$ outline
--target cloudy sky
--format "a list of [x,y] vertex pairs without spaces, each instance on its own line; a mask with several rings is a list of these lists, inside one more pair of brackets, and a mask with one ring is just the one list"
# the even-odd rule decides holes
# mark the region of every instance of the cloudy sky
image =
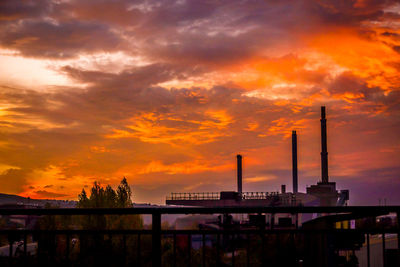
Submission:
[[338,189],[350,189],[350,204],[378,204],[380,198],[386,198],[388,204],[400,204],[400,3],[393,0],[353,0],[209,1],[203,0],[151,1],[27,0],[23,1],[1,0],[0,5],[0,192],[40,198],[75,199],[83,187],[89,188],[94,181],[116,186],[125,175],[133,189],[135,202],[163,203],[170,192],[193,192],[235,190],[235,155],[240,152],[244,158],[244,191],[277,191],[283,183],[291,190],[291,130],[297,130],[299,147],[299,191],[320,180],[320,105],[327,106],[330,180],[337,182]]

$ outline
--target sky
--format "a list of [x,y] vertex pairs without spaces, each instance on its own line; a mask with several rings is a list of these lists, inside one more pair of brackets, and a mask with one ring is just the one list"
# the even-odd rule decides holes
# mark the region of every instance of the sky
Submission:
[[358,0],[202,1],[58,0],[1,0],[0,5],[0,192],[37,198],[76,199],[83,187],[89,191],[94,181],[115,187],[125,175],[132,188],[134,202],[163,204],[170,192],[216,192],[236,189],[236,154],[243,154],[243,191],[278,191],[283,183],[291,192],[291,132],[296,129],[298,136],[299,192],[320,180],[320,106],[327,106],[329,175],[339,189],[349,189],[351,205],[377,205],[386,198],[386,204],[400,204],[400,2],[392,0]]

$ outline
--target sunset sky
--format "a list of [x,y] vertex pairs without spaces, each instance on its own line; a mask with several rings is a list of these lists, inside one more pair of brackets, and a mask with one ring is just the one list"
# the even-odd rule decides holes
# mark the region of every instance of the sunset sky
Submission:
[[90,189],[94,181],[116,186],[125,175],[133,190],[133,202],[164,203],[169,192],[213,192],[236,189],[236,154],[242,154],[244,165],[244,191],[278,191],[282,183],[291,191],[291,130],[298,130],[299,190],[320,180],[320,105],[327,106],[329,167],[330,180],[337,182],[338,189],[349,189],[351,205],[378,204],[380,199],[387,198],[387,204],[400,204],[400,2],[392,0],[346,0],[184,1],[34,0],[30,1],[2,0],[0,4],[0,192],[40,198],[75,199],[82,188]]

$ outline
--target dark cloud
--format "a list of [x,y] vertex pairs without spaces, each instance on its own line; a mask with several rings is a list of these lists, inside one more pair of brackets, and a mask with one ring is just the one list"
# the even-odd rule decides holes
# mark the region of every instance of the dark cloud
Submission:
[[399,37],[400,35],[398,33],[392,32],[385,32],[380,34],[383,36],[394,37]]
[[393,48],[392,46],[393,50],[397,52],[398,53],[400,53],[400,46],[393,46]]
[[344,72],[333,80],[329,85],[329,92],[334,94],[338,94],[340,95],[346,93],[359,94],[359,98],[351,99],[353,101],[363,101],[373,98],[377,94],[384,94],[378,87],[373,88],[369,88],[365,80],[355,75],[351,72]]
[[24,55],[28,56],[54,58],[66,58],[78,56],[80,52],[89,52],[87,53],[116,51],[122,41],[119,36],[112,32],[108,26],[103,24],[96,24],[85,22],[73,21],[60,24],[42,21],[41,22],[31,21],[23,21],[17,25],[2,27],[2,32],[0,36],[0,42],[1,46],[11,49],[20,51]]
[[62,19],[68,19],[69,16],[76,17],[82,20],[102,23],[106,22],[112,24],[116,24],[116,26],[123,26],[123,27],[136,25],[143,17],[144,15],[139,9],[131,7],[135,2],[124,0],[103,1],[105,0],[96,1],[95,5],[92,1],[88,0],[74,0],[72,1],[65,2],[58,4],[56,12],[57,12],[56,16]]
[[321,1],[307,1],[312,8],[312,9],[323,22],[338,25],[349,25],[363,21],[370,20],[375,20],[384,14],[383,9],[392,3],[394,3],[397,1],[383,1],[379,0],[357,1],[349,1],[341,0],[337,1],[331,0],[325,0]]
[[20,19],[25,19],[39,17],[46,14],[50,11],[51,5],[51,1],[45,0],[34,0],[22,1],[4,0],[0,2],[0,21],[14,21]]
[[[354,107],[360,111],[377,113],[382,112],[395,117],[399,112],[400,102],[398,88],[394,87],[393,91],[387,92],[381,88],[376,86],[369,86],[365,80],[365,79],[359,77],[350,72],[344,72],[327,85],[330,93],[335,94],[340,98],[354,105]],[[356,104],[360,104],[357,107]]]
[[[245,1],[238,3],[227,1],[147,1],[142,3],[120,0],[122,1],[99,1],[94,4],[90,1],[74,1],[62,3],[50,3],[46,1],[30,1],[21,3],[13,1],[4,1],[2,10],[8,22],[2,26],[1,45],[6,48],[18,50],[24,55],[38,57],[63,58],[73,57],[81,53],[124,51],[131,54],[139,54],[153,60],[165,60],[191,64],[206,64],[210,66],[239,61],[256,54],[265,47],[273,48],[284,43],[288,46],[295,41],[300,42],[299,35],[306,33],[319,33],[328,26],[357,26],[363,21],[378,20],[384,13],[384,9],[396,1],[300,1],[295,3],[286,1],[273,2],[255,1]],[[28,19],[33,16],[34,20]]]
[[122,90],[127,88],[132,89],[136,88],[141,89],[163,82],[175,79],[183,79],[197,74],[202,73],[202,69],[197,67],[184,67],[176,64],[160,63],[153,64],[127,69],[117,74],[104,72],[105,71],[90,71],[77,69],[66,65],[62,70],[70,77],[80,82],[95,84],[98,91],[100,87],[111,90],[117,89]]

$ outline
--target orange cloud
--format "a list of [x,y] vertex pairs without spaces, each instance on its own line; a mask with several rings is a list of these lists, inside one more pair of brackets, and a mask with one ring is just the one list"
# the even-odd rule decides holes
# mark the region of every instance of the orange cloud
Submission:
[[137,172],[137,174],[161,173],[174,174],[180,173],[181,174],[185,174],[198,173],[208,171],[225,171],[231,168],[233,164],[226,164],[220,165],[220,163],[208,162],[198,160],[196,161],[190,162],[176,163],[168,165],[165,164],[160,161],[152,161]]
[[353,74],[366,79],[367,83],[370,87],[378,86],[384,90],[390,90],[393,86],[393,81],[398,80],[397,75],[398,70],[392,66],[391,62],[395,62],[400,60],[400,54],[395,51],[388,43],[383,42],[380,34],[383,30],[378,30],[369,36],[364,36],[354,31],[342,29],[311,37],[307,42],[313,49],[330,57],[334,62],[340,66],[350,70]]
[[297,130],[305,128],[307,123],[309,123],[310,122],[305,119],[301,119],[297,121],[291,120],[286,119],[288,118],[280,118],[271,122],[272,125],[268,128],[268,135],[283,135],[285,139],[286,138],[289,138],[292,134],[291,130],[293,129],[297,129]]
[[204,115],[204,120],[200,120],[186,119],[182,117],[176,117],[172,114],[143,113],[136,117],[130,119],[131,124],[124,126],[130,130],[124,130],[114,129],[112,134],[105,135],[108,138],[137,138],[144,142],[155,143],[164,143],[173,144],[178,143],[199,144],[212,142],[216,139],[228,135],[228,132],[224,132],[228,125],[234,122],[233,118],[227,114],[225,110],[218,110],[216,111],[206,111]]

